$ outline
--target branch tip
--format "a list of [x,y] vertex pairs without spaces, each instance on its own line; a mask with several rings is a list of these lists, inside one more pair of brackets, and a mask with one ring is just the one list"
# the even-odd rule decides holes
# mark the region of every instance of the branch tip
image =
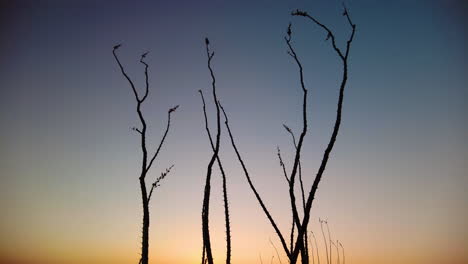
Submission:
[[169,109],[168,112],[169,113],[171,113],[175,111],[179,106],[180,105],[176,105],[175,107]]

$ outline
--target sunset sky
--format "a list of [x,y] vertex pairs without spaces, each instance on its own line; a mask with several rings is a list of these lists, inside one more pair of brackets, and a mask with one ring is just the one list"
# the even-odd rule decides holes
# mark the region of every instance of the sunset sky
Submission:
[[[286,124],[299,134],[301,127],[301,93],[296,65],[288,55],[284,37],[288,23],[292,23],[294,45],[304,67],[305,80],[309,93],[309,129],[302,156],[305,184],[310,187],[332,130],[342,67],[323,30],[301,17],[291,17],[290,12],[298,8],[307,11],[335,31],[340,48],[344,46],[349,32],[340,1],[245,1],[188,0],[156,1],[22,1],[6,0],[0,2],[0,157],[0,264],[121,264],[138,262],[142,219],[138,172],[141,160],[138,135],[130,129],[138,124],[133,94],[112,56],[112,47],[120,42],[119,56],[140,90],[144,84],[144,69],[138,61],[143,52],[149,51],[151,91],[143,109],[149,124],[150,152],[154,150],[165,128],[167,109],[181,105],[173,116],[171,131],[148,179],[149,183],[170,165],[176,165],[154,194],[151,202],[150,263],[167,264],[200,263],[202,250],[201,213],[206,168],[212,153],[205,130],[199,88],[209,94],[210,81],[203,38],[209,37],[214,51],[213,66],[217,80],[218,95],[229,115],[233,133],[254,182],[281,229],[287,235],[291,221],[288,191],[276,154],[276,147],[280,146],[288,168],[292,168],[293,150],[289,136],[281,125]],[[357,27],[349,62],[349,80],[345,96],[342,127],[312,208],[311,230],[316,232],[322,263],[325,257],[318,217],[328,220],[332,236],[345,246],[347,264],[468,264],[468,188],[467,61],[467,4],[461,0],[346,0],[346,4]],[[227,131],[223,130],[220,155],[227,171],[232,230],[232,263],[243,264],[266,263],[279,263],[269,239],[281,250],[279,241],[248,185],[227,137]],[[221,178],[215,169],[211,200],[210,223],[215,262],[224,263],[225,241]],[[209,116],[214,130],[215,110],[211,98],[207,97]]]

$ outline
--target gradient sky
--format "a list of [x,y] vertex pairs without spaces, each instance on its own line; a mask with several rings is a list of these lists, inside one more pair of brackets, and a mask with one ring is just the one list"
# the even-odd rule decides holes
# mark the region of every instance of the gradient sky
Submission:
[[[7,1],[0,3],[0,121],[2,125],[0,132],[0,263],[36,264],[137,263],[141,223],[140,192],[137,179],[140,157],[138,138],[130,128],[138,124],[133,95],[112,57],[112,46],[121,42],[120,57],[134,81],[141,87],[144,83],[143,69],[137,60],[143,52],[149,51],[151,91],[144,109],[149,124],[150,143],[158,143],[165,125],[167,109],[179,103],[166,144],[148,180],[154,179],[168,166],[175,164],[174,169],[154,195],[151,206],[150,263],[199,263],[201,256],[201,208],[206,169],[211,153],[204,127],[199,88],[208,91],[210,83],[203,38],[208,36],[216,53],[213,63],[218,83],[218,94],[230,116],[230,121],[238,144],[256,185],[285,234],[290,226],[287,191],[276,156],[276,145],[281,146],[288,168],[292,163],[290,139],[281,126],[286,122],[297,134],[301,127],[301,94],[296,66],[287,54],[283,37],[289,22],[293,22],[294,44],[305,68],[306,84],[310,91],[310,128],[304,144],[303,165],[307,184],[311,184],[333,125],[341,66],[323,31],[302,18],[290,17],[290,11],[297,8],[306,10],[334,29],[341,47],[350,29],[342,16],[341,1],[180,1]],[[312,209],[312,230],[320,235],[319,217],[328,219],[333,237],[343,242],[347,264],[396,263],[405,264],[468,263],[467,126],[466,112],[467,86],[467,5],[461,0],[377,1],[346,1],[358,30],[351,53],[342,127],[333,153]],[[228,188],[232,219],[233,263],[259,263],[259,254],[266,263],[275,254],[269,238],[279,247],[278,240],[250,190],[229,143],[224,136],[220,153],[228,174]],[[211,223],[215,260],[224,261],[224,231],[220,177],[216,172],[213,181]],[[214,108],[210,100],[210,118],[214,119]]]

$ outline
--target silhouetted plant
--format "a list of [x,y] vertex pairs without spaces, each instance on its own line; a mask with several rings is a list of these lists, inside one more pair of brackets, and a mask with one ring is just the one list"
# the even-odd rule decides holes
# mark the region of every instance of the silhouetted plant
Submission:
[[332,250],[331,245],[332,247],[333,242],[331,238],[330,230],[329,228],[328,221],[325,221],[325,222],[327,229],[329,240],[329,246],[330,260],[330,264],[332,264]]
[[[313,252],[313,246],[315,243],[316,253],[317,259],[317,263],[320,264],[320,257],[318,245],[314,232],[311,231],[310,233],[311,233],[314,240],[314,243],[310,242],[310,244]],[[315,263],[314,257],[313,259],[313,263]]]
[[326,222],[326,221],[319,219],[320,224],[323,237],[325,246],[327,262],[327,264],[330,264],[331,263],[330,256],[328,252],[328,245],[323,228],[323,223]]
[[140,63],[144,65],[145,77],[145,84],[146,84],[144,93],[142,97],[139,95],[133,82],[126,72],[118,57],[116,51],[122,46],[120,44],[113,47],[113,55],[123,75],[127,80],[131,87],[137,103],[136,109],[139,119],[141,127],[140,128],[134,127],[133,130],[139,134],[141,139],[142,162],[139,180],[141,192],[143,212],[142,238],[141,257],[139,263],[144,264],[148,264],[149,232],[150,221],[149,204],[154,189],[160,186],[160,181],[164,179],[173,167],[173,165],[166,169],[155,181],[152,185],[150,192],[148,193],[146,185],[146,177],[159,153],[162,147],[168,133],[170,127],[171,115],[178,107],[178,105],[168,110],[168,114],[167,125],[163,136],[154,154],[150,157],[148,153],[146,140],[147,134],[147,126],[142,109],[142,105],[148,97],[149,91],[149,84],[148,69],[149,65],[144,60],[148,53],[141,54]]
[[[225,109],[220,105],[225,117],[225,122],[231,141],[232,145],[249,185],[262,209],[276,233],[287,256],[290,263],[295,264],[301,254],[302,263],[308,263],[306,243],[307,228],[310,218],[311,207],[319,184],[321,180],[337,137],[341,122],[343,99],[348,76],[348,58],[351,44],[354,38],[356,26],[352,22],[345,6],[343,15],[345,16],[352,30],[344,52],[336,46],[335,36],[331,30],[306,12],[298,10],[292,12],[292,16],[301,16],[307,18],[326,31],[327,35],[326,40],[331,40],[332,46],[334,50],[342,61],[343,67],[343,74],[339,90],[336,118],[330,140],[324,152],[321,163],[306,200],[305,193],[303,196],[303,218],[299,219],[294,189],[296,176],[298,173],[301,156],[300,158],[304,138],[307,132],[307,90],[304,82],[303,67],[291,43],[292,35],[291,25],[289,25],[285,38],[284,38],[288,48],[288,54],[293,58],[299,69],[299,75],[301,88],[303,92],[302,114],[303,120],[303,126],[297,144],[294,142],[295,148],[294,163],[290,174],[284,174],[289,186],[289,194],[293,222],[291,232],[291,237],[294,238],[294,226],[296,226],[298,233],[296,237],[296,242],[291,244],[289,248],[281,232],[258,192],[253,184],[245,164],[235,143]],[[283,172],[287,171],[278,149],[278,155]],[[285,125],[286,130],[291,131],[294,140],[294,133]]]
[[345,253],[344,248],[341,242],[339,242],[339,246],[342,248],[342,254],[343,264],[345,264]]
[[[332,240],[330,231],[328,223],[328,221],[319,219],[320,224],[325,246],[327,259],[327,263],[332,264],[333,264],[332,246],[335,247],[337,253],[336,262],[339,264],[341,264],[341,259],[343,259],[343,264],[345,259],[345,258],[343,246],[339,240],[336,240],[336,243]],[[325,234],[323,227],[323,223],[327,226],[328,240],[326,239]],[[339,249],[340,247],[343,249],[342,254],[340,259],[340,253]],[[315,240],[315,236],[312,232],[312,234]],[[316,240],[315,242],[316,246],[318,246]]]
[[205,128],[209,139],[213,154],[208,165],[204,196],[202,214],[203,247],[202,260],[202,264],[205,260],[205,253],[206,255],[206,260],[209,264],[213,263],[209,230],[209,204],[211,185],[211,179],[213,163],[216,159],[222,176],[223,188],[223,194],[225,214],[226,240],[226,264],[230,264],[231,256],[231,234],[230,230],[229,207],[227,193],[226,175],[219,156],[219,146],[221,133],[220,120],[220,114],[219,103],[216,92],[216,80],[211,65],[211,61],[215,53],[210,51],[209,47],[210,43],[207,37],[205,41],[208,63],[208,69],[209,69],[212,81],[212,89],[213,99],[216,106],[216,116],[217,128],[216,141],[214,144],[209,127],[204,96],[202,91],[199,90],[203,105],[203,109],[205,124]]
[[280,263],[281,264],[282,264],[281,258],[277,249],[273,242],[272,243],[271,239],[269,239],[270,244],[271,244],[275,251],[278,259]]

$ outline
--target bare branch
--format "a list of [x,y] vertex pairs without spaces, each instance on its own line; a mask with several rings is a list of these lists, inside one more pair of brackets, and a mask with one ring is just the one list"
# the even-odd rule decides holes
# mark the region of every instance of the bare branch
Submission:
[[282,166],[283,174],[287,182],[289,183],[289,181],[285,166],[285,165],[282,159],[281,152],[279,146],[277,146],[277,154],[279,161],[281,168]]
[[[310,245],[312,258],[312,263],[315,264],[315,257],[314,248],[313,244],[314,245],[311,240],[310,235],[308,238],[308,242],[309,244],[307,245]],[[307,251],[308,249],[310,247],[307,247]]]
[[207,256],[208,264],[213,264],[213,259],[212,254],[210,237],[209,230],[209,204],[211,185],[211,180],[212,168],[215,161],[218,157],[221,131],[220,126],[220,109],[219,104],[216,93],[216,81],[211,65],[211,61],[214,55],[214,52],[210,52],[209,45],[209,39],[205,37],[206,51],[208,59],[207,65],[210,72],[211,77],[212,81],[212,91],[213,97],[216,107],[217,128],[216,141],[214,148],[213,154],[208,164],[204,195],[202,213],[202,221],[203,241]]
[[338,257],[337,261],[337,264],[341,264],[340,259],[339,245],[339,241],[337,239],[336,244],[334,243],[335,246],[337,251],[337,259]]
[[[299,177],[301,192],[302,200],[303,204],[303,208],[305,211],[305,194],[303,185],[302,174],[301,162],[300,159],[298,165],[299,173]],[[283,126],[287,132],[291,135],[294,148],[297,150],[296,138],[293,132],[287,125],[283,124]]]
[[263,210],[270,222],[278,236],[280,240],[284,250],[289,258],[290,256],[290,252],[288,248],[285,240],[274,220],[270,213],[266,207],[263,201],[252,182],[244,162],[238,150],[236,145],[229,125],[229,121],[225,110],[220,103],[220,107],[224,115],[225,119],[225,123],[231,142],[236,154],[239,161],[241,165],[249,185]]
[[171,118],[171,114],[180,106],[178,105],[174,107],[169,109],[168,112],[168,116],[166,129],[158,147],[156,151],[150,161],[147,167],[146,166],[146,171],[148,171],[151,167],[154,161],[158,155],[160,151],[168,133],[170,126]]
[[116,53],[117,49],[119,49],[121,45],[122,44],[117,44],[119,45],[114,46],[113,51],[112,50],[114,57],[115,58],[120,68],[121,72],[127,80],[129,83],[134,93],[136,101],[139,102],[140,102],[140,100],[134,84],[132,80],[130,78],[125,71],[123,66],[118,58],[117,54]]
[[318,264],[320,264],[320,259],[319,255],[320,256],[319,252],[318,245],[314,232],[311,231],[312,236],[313,236],[316,249]]
[[135,131],[141,135],[142,133],[143,132],[139,129],[135,127],[132,127],[132,130]]
[[[306,230],[310,217],[310,210],[319,184],[329,159],[330,154],[334,146],[341,123],[342,109],[344,95],[344,91],[347,82],[348,66],[348,56],[350,48],[355,32],[356,26],[351,23],[352,27],[352,32],[347,44],[346,54],[344,57],[341,51],[337,48],[334,35],[328,28],[306,13],[301,11],[297,11],[292,14],[293,15],[303,16],[308,18],[318,25],[326,30],[331,35],[333,48],[342,59],[343,67],[343,74],[339,92],[339,96],[337,106],[337,111],[336,118],[331,137],[323,156],[320,166],[310,190],[307,199],[304,217],[302,223],[302,228],[299,229],[298,236],[299,238]],[[296,247],[292,257],[297,259],[298,251],[298,244],[300,245],[303,241],[297,239],[296,243]],[[348,22],[350,22],[348,11],[345,12],[348,19]]]
[[332,250],[331,245],[332,247],[333,242],[331,238],[330,231],[328,223],[328,221],[325,221],[326,226],[327,228],[329,240],[329,245],[330,249],[329,247],[330,259],[330,264],[332,261]]
[[343,245],[342,246],[341,242],[339,242],[339,246],[342,248],[342,252],[343,264],[345,264],[345,253]]
[[325,234],[323,230],[323,223],[326,221],[322,221],[320,218],[319,220],[320,224],[323,237],[325,245],[326,253],[327,260],[327,264],[331,264],[331,260],[329,259],[328,246],[327,241],[325,237]]
[[[297,146],[295,145],[296,150],[294,162],[291,174],[289,178],[289,190],[291,206],[292,213],[295,223],[299,231],[301,228],[301,224],[298,213],[296,204],[296,200],[294,191],[295,177],[297,173],[300,159],[300,155],[303,142],[305,136],[307,132],[307,90],[304,81],[303,68],[301,63],[291,43],[292,34],[291,25],[290,23],[288,27],[287,35],[284,39],[288,47],[288,51],[290,55],[296,63],[299,69],[299,74],[301,87],[303,91],[303,103],[302,107],[303,121],[303,128]],[[297,245],[302,249],[302,243]],[[290,129],[285,125],[286,130]],[[302,235],[305,233],[300,233],[298,235]]]
[[148,202],[149,202],[152,195],[154,189],[160,186],[160,181],[161,181],[169,174],[171,170],[174,166],[175,165],[171,165],[169,168],[165,168],[167,169],[163,172],[161,174],[155,181],[152,185],[152,189],[151,187],[148,197]]
[[147,55],[150,52],[145,52],[145,53],[141,55],[140,61],[145,67],[145,80],[146,86],[145,93],[142,99],[141,98],[141,102],[145,101],[146,97],[147,98],[149,91],[149,84],[148,69],[149,65],[144,61],[144,59]]
[[[304,186],[302,178],[302,171],[301,162],[299,159],[298,164],[299,179],[300,185],[302,202],[302,206],[305,213],[305,197]],[[308,258],[308,244],[309,246],[307,231],[306,231],[302,234],[304,234],[304,249],[301,254],[303,258]],[[296,151],[297,151],[298,147],[296,143],[296,139],[294,134],[293,132],[287,125],[283,124],[283,126],[287,132],[291,135],[293,145]],[[293,233],[294,229],[292,229],[291,235],[291,239],[293,237]],[[291,245],[291,250],[293,250],[293,248]]]
[[168,125],[165,133],[155,154],[148,165],[148,153],[146,143],[146,137],[147,125],[141,107],[148,94],[149,89],[148,68],[148,64],[142,60],[146,57],[147,53],[143,54],[141,57],[140,62],[145,65],[145,72],[146,88],[145,93],[142,99],[140,99],[134,84],[126,72],[117,55],[116,50],[122,45],[120,44],[113,47],[113,53],[114,57],[117,62],[122,73],[127,80],[131,87],[137,102],[136,110],[141,124],[141,129],[133,126],[133,130],[140,134],[142,157],[141,170],[139,178],[143,211],[142,242],[140,264],[148,264],[149,236],[150,215],[149,214],[149,201],[155,188],[159,187],[159,182],[168,174],[172,166],[165,171],[153,184],[149,194],[147,189],[145,179],[152,164],[160,150],[168,132],[170,124],[170,113],[174,111],[177,107],[170,109],[169,112]]
[[[227,193],[226,175],[220,159],[218,154],[215,160],[217,160],[218,166],[221,172],[223,185],[223,193],[225,213],[226,240],[227,244],[226,264],[230,264],[231,254],[231,239],[230,224],[229,209]],[[205,122],[205,127],[210,143],[212,150],[216,152],[216,148],[213,142],[211,134],[209,128],[208,120],[206,110],[206,106],[202,90],[199,90],[203,105],[203,110]]]
[[291,230],[290,235],[290,251],[293,251],[294,244],[293,240],[294,242],[294,237],[295,223],[293,215],[292,218]]
[[332,42],[332,45],[335,51],[336,51],[340,58],[344,60],[345,58],[339,48],[337,47],[334,34],[332,32],[328,27],[321,23],[316,19],[308,14],[308,13],[304,11],[296,10],[291,13],[292,16],[302,16],[307,18],[311,20],[316,24],[322,28],[327,32],[327,39],[330,38],[331,38]]

